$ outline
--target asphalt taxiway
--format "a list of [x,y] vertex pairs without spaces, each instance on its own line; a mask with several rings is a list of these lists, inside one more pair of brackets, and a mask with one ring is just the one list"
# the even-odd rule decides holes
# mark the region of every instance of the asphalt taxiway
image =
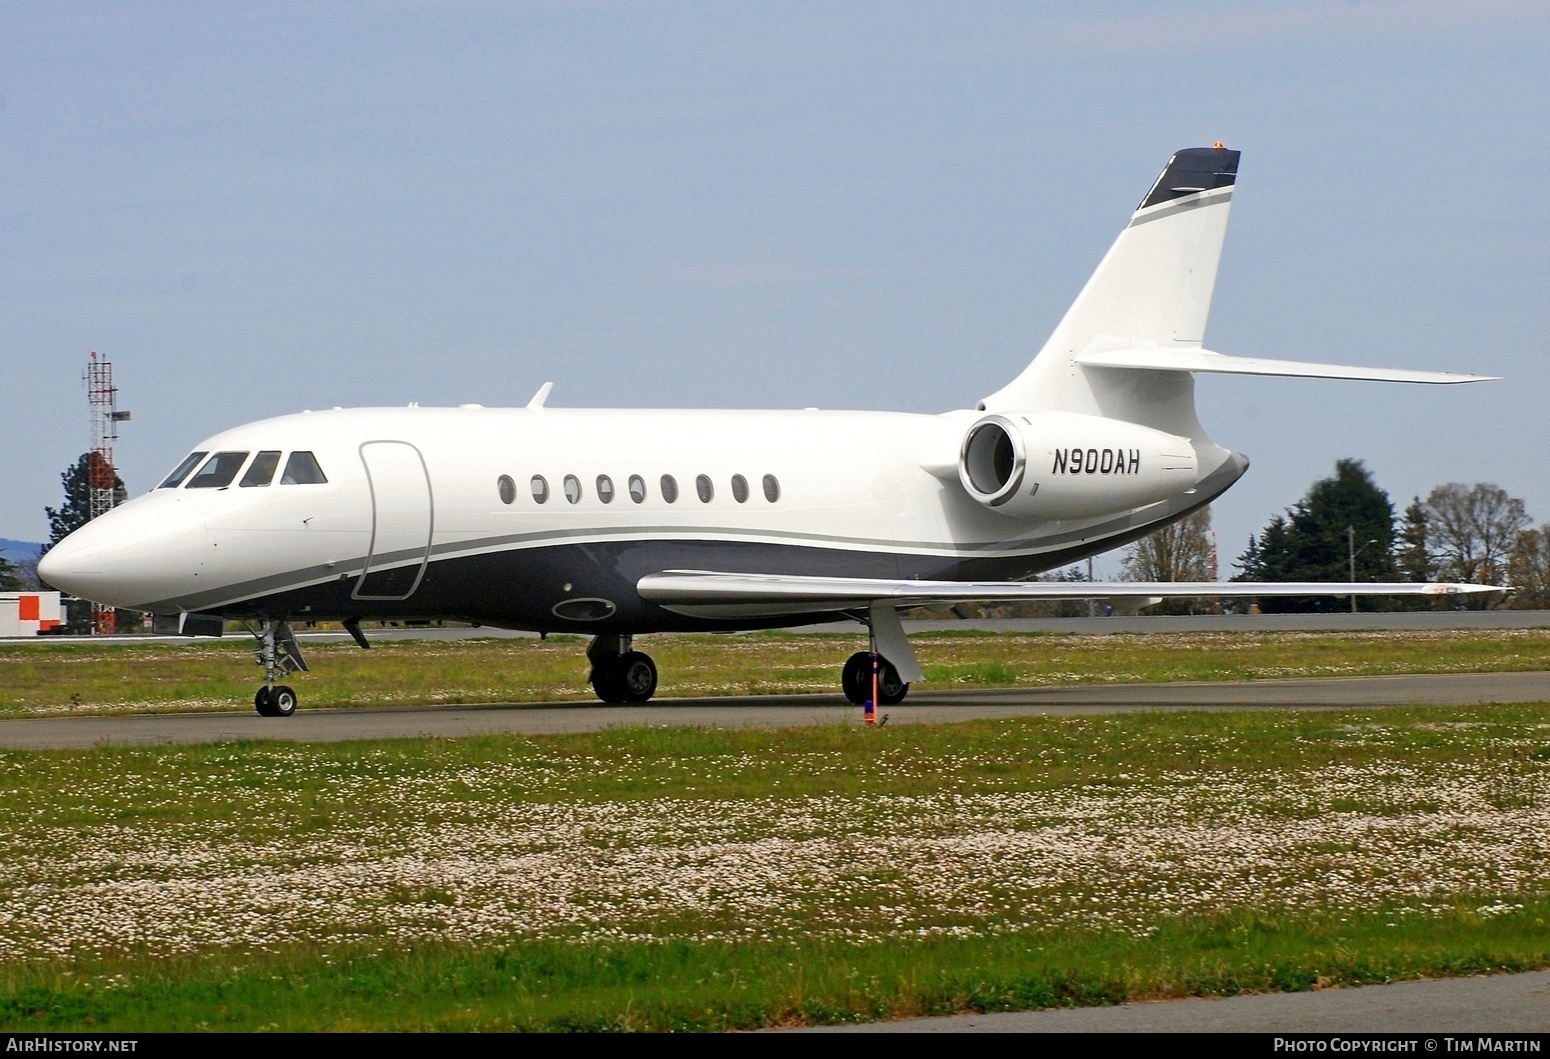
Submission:
[[[1392,1049],[1419,1053],[1461,1051],[1457,1038],[1466,1039],[1470,1051],[1525,1049],[1508,1045],[1480,1048],[1478,1038],[1550,1033],[1550,970],[1529,973],[1410,982],[1318,991],[1124,1004],[1114,1006],[973,1015],[806,1029],[794,1032],[842,1032],[968,1033],[1215,1032],[1270,1034],[1401,1034],[1414,1039],[1412,1047]],[[1368,1050],[1355,1041],[1319,1050],[1356,1052]]]
[[[265,718],[248,711],[112,716],[65,716],[0,720],[0,747],[15,749],[61,749],[111,745],[199,744],[224,741],[276,739],[303,742],[332,742],[360,739],[466,736],[497,733],[536,734],[591,731],[620,726],[778,727],[860,724],[862,711],[836,695],[783,695],[724,698],[660,698],[645,706],[610,706],[599,704],[512,704],[298,710],[291,718]],[[1550,702],[1550,672],[1409,675],[1232,682],[1102,685],[964,691],[913,689],[905,703],[882,710],[891,724],[934,723],[1013,716],[1099,714],[1139,710],[1320,709],[1406,705],[1469,705],[1516,702]]]

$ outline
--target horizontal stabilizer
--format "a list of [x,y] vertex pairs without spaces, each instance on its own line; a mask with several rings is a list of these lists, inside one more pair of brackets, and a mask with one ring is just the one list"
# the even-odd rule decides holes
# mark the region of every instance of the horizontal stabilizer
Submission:
[[1233,357],[1203,349],[1144,348],[1083,353],[1075,358],[1082,366],[1155,371],[1168,371],[1411,383],[1432,384],[1455,384],[1494,380],[1498,377],[1460,373],[1424,371],[1251,358]]
[[1433,596],[1507,591],[1499,587],[1462,583],[1198,582],[970,582],[899,580],[726,573],[703,571],[667,571],[643,577],[636,585],[641,597],[680,614],[704,617],[743,617],[822,613],[869,608],[878,602],[899,608],[971,602],[1011,602],[1069,599],[1147,600],[1144,606],[1161,598],[1196,597],[1251,598],[1255,597],[1383,595]]

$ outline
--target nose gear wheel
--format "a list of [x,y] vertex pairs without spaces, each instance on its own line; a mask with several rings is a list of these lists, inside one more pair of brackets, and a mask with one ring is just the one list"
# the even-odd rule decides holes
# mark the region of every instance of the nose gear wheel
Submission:
[[265,668],[265,685],[258,690],[254,699],[255,708],[260,715],[271,717],[288,717],[294,714],[298,703],[297,695],[291,687],[275,683],[278,679],[293,672],[305,672],[309,669],[301,653],[300,647],[288,622],[266,619],[254,633],[259,643],[254,653],[255,662]]

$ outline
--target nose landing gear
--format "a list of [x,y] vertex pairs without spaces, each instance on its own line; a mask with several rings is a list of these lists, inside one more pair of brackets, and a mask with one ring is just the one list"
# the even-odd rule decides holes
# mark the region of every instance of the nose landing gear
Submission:
[[298,701],[295,691],[287,685],[277,685],[276,681],[292,672],[309,670],[288,622],[266,619],[254,634],[260,643],[254,653],[255,662],[265,668],[265,685],[257,691],[254,701],[255,709],[262,716],[287,717],[295,713]]

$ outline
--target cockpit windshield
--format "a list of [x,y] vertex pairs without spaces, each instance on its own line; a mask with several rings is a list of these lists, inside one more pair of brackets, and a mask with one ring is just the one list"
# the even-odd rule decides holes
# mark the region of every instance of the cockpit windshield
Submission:
[[326,484],[327,479],[312,452],[308,451],[295,451],[289,456],[281,480],[281,485],[304,484]]
[[[231,484],[248,460],[249,452],[243,451],[218,452],[212,455],[206,451],[192,452],[157,488],[225,488]],[[326,484],[328,480],[313,453],[309,451],[290,452],[279,480],[282,485]],[[239,486],[243,488],[263,487],[273,484],[283,454],[282,450],[262,450],[257,453],[240,480]]]
[[249,452],[219,452],[212,456],[189,480],[185,488],[219,488],[229,486],[247,458]]
[[158,488],[176,488],[209,452],[206,451],[196,451],[188,456],[161,484]]
[[239,483],[240,487],[245,488],[270,486],[281,455],[280,450],[265,450],[259,452]]

